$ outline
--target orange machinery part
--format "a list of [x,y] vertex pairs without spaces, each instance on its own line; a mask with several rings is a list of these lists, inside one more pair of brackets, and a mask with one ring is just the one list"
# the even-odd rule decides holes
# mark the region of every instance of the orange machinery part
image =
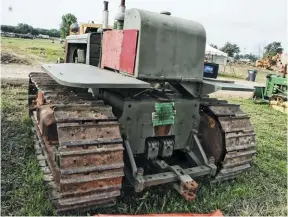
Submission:
[[177,213],[159,214],[153,214],[135,215],[118,215],[102,214],[94,215],[97,217],[134,217],[132,216],[141,217],[149,217],[149,216],[153,217],[155,216],[168,217],[172,216],[177,217],[183,217],[200,216],[198,217],[205,216],[223,216],[222,212],[219,209],[215,211],[208,214],[204,214],[186,213]]

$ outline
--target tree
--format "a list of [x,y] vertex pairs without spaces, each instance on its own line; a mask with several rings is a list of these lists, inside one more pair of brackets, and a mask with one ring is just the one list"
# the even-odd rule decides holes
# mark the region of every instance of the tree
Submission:
[[241,55],[237,54],[234,56],[234,59],[238,60],[244,57],[242,56],[244,55],[239,54]]
[[1,25],[1,30],[4,32],[8,32],[15,33],[16,29],[16,27],[8,25]]
[[23,34],[27,34],[29,33],[36,36],[40,34],[47,35],[48,35],[51,37],[60,37],[60,31],[56,29],[49,29],[51,30],[39,28],[34,28],[28,24],[20,23],[16,26],[5,25],[1,25],[1,31],[5,32]]
[[117,21],[114,21],[113,25],[113,29],[117,29]]
[[60,25],[60,34],[62,38],[67,38],[65,37],[69,35],[69,32],[71,24],[76,23],[77,21],[77,20],[76,16],[70,13],[66,14],[62,16],[62,21]]
[[264,50],[264,58],[266,58],[268,56],[274,56],[276,55],[278,50],[281,46],[281,42],[277,42],[275,41],[269,44],[265,47],[264,48],[265,52]]
[[235,55],[233,54],[238,54],[240,51],[240,49],[238,45],[230,43],[231,42],[226,42],[225,44],[220,50],[228,54],[229,57],[233,57]]
[[39,33],[38,29],[33,28],[31,34],[35,36],[37,36]]
[[257,56],[251,53],[250,54],[246,54],[244,55],[240,54],[236,54],[234,57],[234,59],[238,60],[243,59],[248,59],[252,61],[253,62],[254,62],[259,58]]
[[254,62],[259,58],[257,56],[251,53],[250,54],[246,54],[245,53],[244,58],[250,59],[253,63]]
[[50,29],[49,32],[50,30],[50,35],[53,37],[60,37],[59,31],[56,29]]
[[259,57],[251,53],[250,54],[246,54],[244,55],[240,54],[236,54],[234,57],[234,59],[238,60],[243,59],[248,59],[252,61],[253,62],[255,62],[258,58]]
[[17,28],[18,33],[24,34],[31,33],[32,33],[33,29],[33,27],[27,24],[21,23],[19,23],[16,28]]
[[216,49],[218,49],[218,46],[211,43],[210,45],[209,43],[210,46]]

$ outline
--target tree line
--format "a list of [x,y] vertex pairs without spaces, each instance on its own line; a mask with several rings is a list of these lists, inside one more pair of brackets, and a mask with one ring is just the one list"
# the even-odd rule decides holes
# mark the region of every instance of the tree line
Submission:
[[1,25],[1,30],[2,32],[6,32],[22,34],[31,34],[35,36],[39,35],[40,34],[44,35],[48,35],[51,37],[60,37],[60,31],[56,29],[52,29],[34,28],[28,24],[20,23],[16,26],[8,25]]
[[35,28],[32,26],[24,23],[20,23],[16,26],[8,25],[1,25],[1,31],[4,32],[14,33],[21,34],[31,34],[35,36],[40,35],[38,34],[47,35],[51,37],[60,37],[65,38],[68,34],[69,36],[69,31],[71,24],[78,22],[76,16],[70,13],[67,14],[62,15],[62,21],[60,25],[60,29],[51,29]]
[[[240,52],[240,47],[236,44],[234,44],[230,42],[226,42],[224,46],[220,48],[218,48],[218,46],[214,44],[210,44],[210,46],[220,50],[228,54],[229,57],[233,57],[237,60],[244,58],[245,59],[249,59],[254,62],[258,59],[260,58],[260,57],[251,53],[249,54],[239,54]],[[264,53],[263,57],[265,58],[268,56],[275,56],[281,47],[281,42],[277,42],[275,41],[271,43],[264,47]]]

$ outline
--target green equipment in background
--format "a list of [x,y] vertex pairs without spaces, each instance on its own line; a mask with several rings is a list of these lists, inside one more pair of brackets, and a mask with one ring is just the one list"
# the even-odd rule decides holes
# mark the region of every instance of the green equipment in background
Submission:
[[287,112],[287,87],[288,83],[286,78],[282,76],[273,74],[268,74],[266,77],[266,86],[255,86],[255,90],[253,95],[253,99],[255,103],[264,102],[268,103],[273,107],[279,109],[284,112]]

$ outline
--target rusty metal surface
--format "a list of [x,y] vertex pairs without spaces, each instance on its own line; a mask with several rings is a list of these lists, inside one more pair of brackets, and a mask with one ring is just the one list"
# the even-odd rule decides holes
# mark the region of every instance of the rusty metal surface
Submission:
[[249,133],[233,132],[235,133],[230,133],[226,135],[225,139],[227,144],[231,144],[227,147],[226,146],[226,150],[230,152],[233,151],[239,151],[245,149],[255,148],[255,133],[251,132]]
[[68,88],[54,83],[47,74],[41,73],[30,73],[29,89],[31,88],[30,94],[29,107],[34,106],[32,118],[43,153],[51,171],[54,190],[53,190],[56,203],[57,211],[72,210],[99,205],[103,206],[114,204],[116,197],[120,195],[123,174],[123,149],[122,140],[118,123],[112,112],[111,107],[107,106],[101,101],[94,100],[89,93],[80,88]]
[[181,183],[180,186],[180,191],[179,189],[180,194],[184,197],[184,199],[188,201],[193,200],[195,199],[197,190],[198,190],[198,186],[199,187],[197,183],[193,180],[194,181],[189,181],[189,187],[187,187],[187,183]]
[[60,171],[61,175],[67,175],[76,174],[85,173],[98,172],[102,172],[106,170],[110,170],[122,168],[124,167],[124,163],[113,163],[115,164],[103,165],[96,166],[90,167],[80,167],[69,169],[61,169]]
[[[226,101],[219,102],[211,100],[201,103],[203,112],[201,117],[200,132],[200,138],[204,136],[206,138],[206,142],[210,140],[210,144],[206,143],[203,143],[204,147],[208,146],[204,149],[210,148],[210,154],[222,152],[222,156],[217,163],[218,169],[218,173],[213,181],[222,181],[232,179],[238,176],[250,168],[253,157],[256,153],[256,144],[254,131],[248,115],[241,110],[239,106],[227,103]],[[218,145],[223,142],[222,146]],[[214,137],[211,140],[210,137]],[[215,146],[211,146],[212,143]]]
[[231,116],[233,117],[218,117],[218,119],[221,125],[223,130],[228,133],[229,132],[249,132],[253,130],[252,125],[249,120],[249,117],[235,117]]
[[111,114],[112,110],[110,106],[108,106],[104,105],[100,107],[98,106],[93,106],[81,105],[73,106],[69,105],[64,107],[58,108],[60,107],[54,107],[54,112],[57,122],[60,122],[65,120],[66,122],[82,120],[88,121],[91,120],[102,120],[104,121],[108,119],[109,120],[117,120],[114,115]]
[[194,200],[196,196],[196,193],[199,187],[199,186],[196,182],[196,181],[191,178],[188,173],[186,173],[184,169],[183,169],[179,166],[170,166],[170,168],[177,176],[180,182],[180,183],[178,186],[175,182],[174,187],[182,196],[183,196],[185,200]]
[[223,159],[223,158],[225,147],[223,143],[223,137],[221,129],[219,125],[214,118],[205,113],[203,113],[202,112],[200,121],[198,137],[202,146],[202,147],[208,158],[212,157],[216,158],[215,159],[216,164],[219,164]]
[[210,106],[209,108],[215,115],[220,116],[230,116],[230,115],[234,116],[241,115],[245,115],[247,116],[247,114],[246,114],[240,109],[240,105],[227,104],[227,106],[223,105],[216,106],[218,105]]
[[45,105],[41,106],[38,106],[37,116],[38,124],[40,131],[42,135],[45,139],[47,141],[53,142],[57,141],[57,133],[56,122],[54,116],[53,111],[49,106]]

